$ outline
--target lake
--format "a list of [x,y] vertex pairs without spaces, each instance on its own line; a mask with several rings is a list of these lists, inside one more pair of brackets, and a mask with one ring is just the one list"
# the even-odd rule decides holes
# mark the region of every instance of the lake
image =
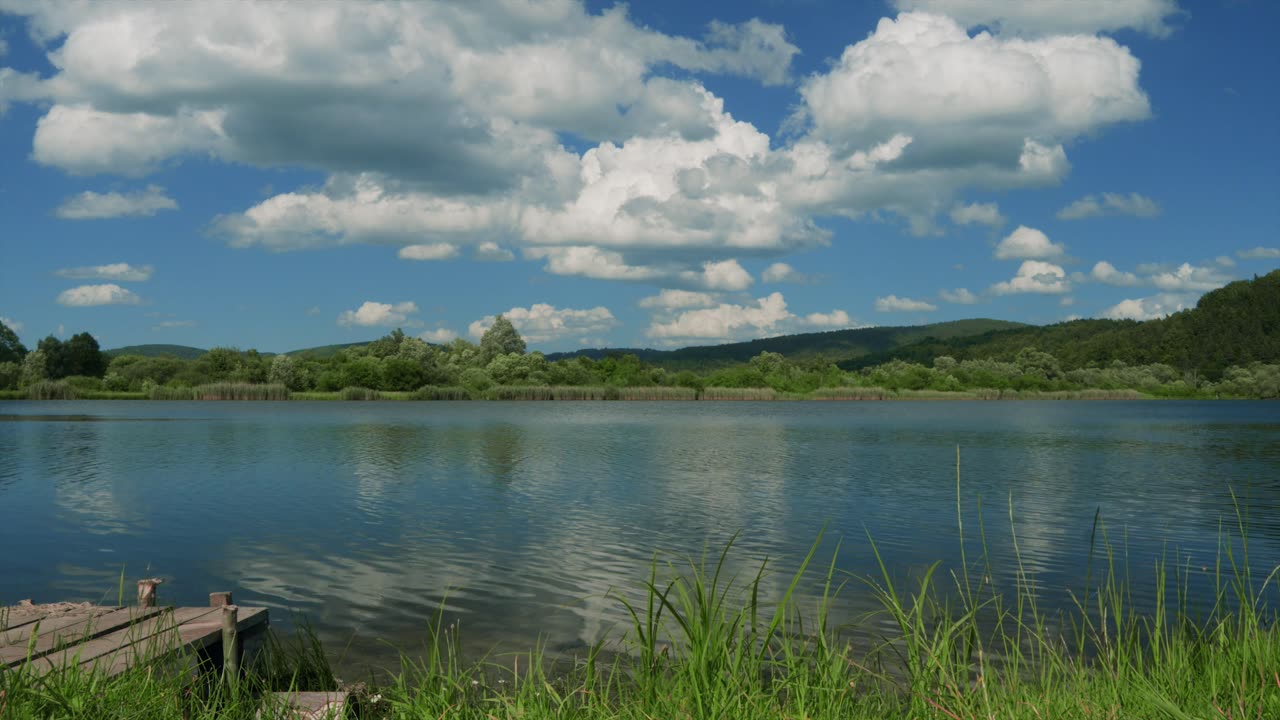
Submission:
[[[206,605],[208,591],[233,589],[238,604],[270,606],[275,625],[287,624],[291,610],[305,615],[347,672],[395,664],[398,650],[418,648],[435,613],[459,625],[470,650],[530,649],[540,638],[553,653],[577,651],[626,620],[614,593],[634,594],[656,552],[663,561],[715,553],[737,534],[728,568],[744,577],[771,558],[764,589],[775,598],[825,526],[817,560],[860,577],[877,571],[871,537],[894,574],[906,578],[936,562],[958,565],[956,450],[961,454],[961,496],[972,563],[981,519],[992,560],[991,584],[1013,591],[1017,572],[1009,521],[1011,510],[1022,560],[1048,606],[1065,606],[1084,583],[1096,511],[1116,552],[1127,555],[1139,605],[1152,600],[1151,568],[1161,556],[1191,572],[1193,595],[1205,599],[1223,523],[1236,523],[1236,507],[1248,507],[1250,564],[1264,577],[1280,560],[1280,402],[703,402],[465,403],[17,401],[0,405],[0,601],[116,600],[123,567],[128,600],[137,577],[163,576],[162,603]],[[852,582],[836,607],[847,618],[873,606],[864,585]]]

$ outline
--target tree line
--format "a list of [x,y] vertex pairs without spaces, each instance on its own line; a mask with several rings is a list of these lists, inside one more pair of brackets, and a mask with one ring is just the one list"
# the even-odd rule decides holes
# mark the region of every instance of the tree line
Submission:
[[1051,353],[1025,346],[1010,357],[959,358],[937,354],[928,364],[898,358],[848,371],[822,358],[790,359],[777,352],[762,352],[744,363],[706,371],[671,371],[642,361],[635,354],[614,354],[598,359],[582,356],[550,361],[540,352],[529,352],[514,325],[500,315],[476,344],[460,338],[447,345],[432,345],[397,330],[367,345],[345,348],[326,358],[265,354],[219,346],[194,359],[132,355],[106,356],[90,333],[79,333],[64,342],[49,336],[28,353],[11,330],[0,323],[0,389],[19,390],[56,380],[83,392],[134,393],[156,398],[159,389],[190,388],[217,383],[272,384],[294,392],[334,392],[357,388],[402,393],[428,387],[459,388],[476,397],[498,386],[531,387],[588,386],[623,388],[652,387],[769,389],[775,392],[802,395],[835,388],[876,388],[892,391],[955,392],[977,390],[1052,392],[1091,390],[1131,390],[1164,397],[1280,397],[1280,365],[1256,361],[1224,369],[1216,380],[1166,363],[1130,364],[1118,358],[1071,367]]

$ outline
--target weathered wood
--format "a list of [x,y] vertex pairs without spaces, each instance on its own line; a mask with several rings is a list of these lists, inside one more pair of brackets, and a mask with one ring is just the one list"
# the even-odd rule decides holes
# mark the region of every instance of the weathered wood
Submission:
[[339,720],[346,717],[346,710],[349,697],[346,692],[276,692],[264,697],[264,706],[258,713],[259,720]]
[[156,603],[157,586],[163,582],[162,578],[148,578],[137,581],[137,589],[138,605],[142,607],[154,607]]
[[13,630],[26,625],[34,623],[46,617],[48,613],[30,612],[24,612],[19,614],[15,614],[4,610],[0,610],[0,638],[3,638],[3,632]]
[[[162,609],[156,608],[149,616],[137,623],[61,649],[32,660],[28,667],[40,674],[73,665],[94,666],[99,659],[119,650],[129,650],[133,645],[145,643],[158,655],[178,648],[176,636],[172,639],[172,645],[160,645],[171,640],[165,633],[171,633],[182,622],[213,611],[207,608],[168,608]],[[135,648],[138,653],[146,648]]]
[[75,622],[56,628],[46,629],[39,626],[34,633],[34,639],[28,638],[27,642],[0,648],[0,668],[21,663],[28,658],[38,658],[71,645],[81,644],[102,636],[120,632],[130,626],[160,613],[160,608],[124,608],[105,613],[80,618]]
[[223,665],[224,677],[231,678],[239,675],[240,645],[237,631],[238,609],[234,604],[221,607],[222,619],[221,638],[223,654]]
[[221,607],[233,604],[232,592],[228,591],[224,591],[220,592],[214,592],[209,594],[210,607]]
[[42,614],[38,619],[39,626],[35,621],[14,626],[0,633],[0,648],[13,645],[20,645],[25,648],[33,633],[47,633],[83,622],[89,618],[95,617],[121,608],[117,606],[96,606],[81,612],[72,613],[51,617]]

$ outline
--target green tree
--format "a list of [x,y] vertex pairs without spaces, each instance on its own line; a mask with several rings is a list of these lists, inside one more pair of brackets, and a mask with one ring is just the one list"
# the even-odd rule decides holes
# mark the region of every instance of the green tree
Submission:
[[17,363],[9,361],[0,362],[0,389],[15,389],[19,387],[21,376],[21,366]]
[[89,332],[81,332],[71,337],[67,342],[63,343],[64,363],[61,374],[54,377],[61,377],[71,376],[104,377],[110,359],[102,352],[96,339]]
[[28,352],[27,348],[22,344],[14,331],[2,322],[0,322],[0,362],[5,362],[20,363]]
[[44,350],[38,349],[27,354],[23,359],[20,381],[21,386],[28,386],[48,378],[47,359]]
[[491,325],[482,336],[480,342],[480,350],[486,362],[499,355],[504,355],[513,353],[523,355],[526,351],[526,344],[512,323],[499,313]]

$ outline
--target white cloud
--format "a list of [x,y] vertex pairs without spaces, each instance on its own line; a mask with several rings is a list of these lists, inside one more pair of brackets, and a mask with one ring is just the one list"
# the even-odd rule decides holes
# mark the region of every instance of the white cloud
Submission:
[[475,259],[483,261],[494,262],[504,262],[514,260],[514,253],[492,241],[484,241],[477,245],[475,251]]
[[25,326],[22,322],[17,321],[5,316],[0,316],[0,323],[8,327],[16,333],[22,331]]
[[1170,294],[1161,294],[1150,297],[1127,299],[1103,311],[1102,317],[1110,319],[1129,319],[1142,321],[1159,318],[1191,307],[1193,302],[1193,296]]
[[85,307],[118,304],[136,305],[143,301],[133,292],[112,283],[94,285],[85,285],[63,291],[56,299],[59,304],[70,307]]
[[950,218],[952,222],[959,225],[980,224],[995,228],[1005,225],[1006,219],[1000,212],[997,203],[954,204],[950,212]]
[[670,340],[679,339],[729,339],[739,337],[745,333],[755,336],[775,334],[781,324],[795,318],[787,309],[786,301],[781,293],[775,292],[765,297],[759,298],[754,305],[740,305],[724,303],[712,308],[689,310],[666,322],[655,320],[646,331],[646,335],[651,338]]
[[418,337],[426,342],[438,344],[446,344],[451,342],[458,337],[458,333],[448,328],[438,328],[420,333]]
[[1008,281],[997,283],[991,286],[990,291],[998,295],[1026,293],[1059,294],[1068,292],[1071,286],[1062,267],[1051,263],[1028,259],[1021,264],[1014,278]]
[[1003,33],[1026,34],[1089,34],[1127,29],[1134,29],[1159,37],[1166,37],[1172,30],[1167,21],[1180,13],[1176,0],[998,0],[893,0],[892,5],[902,11],[919,10],[949,15],[968,27],[983,26],[993,28]]
[[1205,291],[1215,289],[1224,285],[1231,281],[1231,277],[1214,267],[1205,267],[1193,266],[1188,263],[1184,263],[1172,271],[1158,273],[1151,277],[1151,283],[1162,290],[1171,291]]
[[1272,248],[1259,246],[1248,250],[1239,251],[1235,254],[1243,259],[1273,259],[1280,258],[1280,248]]
[[1092,269],[1089,277],[1095,281],[1114,286],[1136,286],[1142,284],[1142,280],[1133,273],[1118,271],[1111,263],[1104,261],[1099,261]]
[[144,190],[127,193],[110,192],[103,194],[90,191],[86,191],[65,200],[54,213],[60,218],[76,220],[97,219],[137,216],[152,216],[161,211],[179,209],[176,201],[166,195],[162,186],[150,185]]
[[761,276],[762,281],[769,283],[789,283],[802,284],[812,281],[809,276],[797,270],[787,263],[778,262],[772,264],[765,269]]
[[828,313],[812,313],[805,315],[800,322],[804,325],[812,327],[831,328],[849,328],[862,326],[852,319],[845,310],[833,310]]
[[1035,39],[1008,38],[982,33],[970,37],[963,26],[944,16],[913,12],[880,20],[874,34],[846,49],[831,72],[812,76],[800,86],[805,109],[818,137],[837,143],[864,147],[903,132],[914,139],[908,162],[978,163],[1002,157],[1006,163],[1016,158],[1028,137],[1052,145],[1113,123],[1145,119],[1150,114],[1148,100],[1138,86],[1139,62],[1123,47],[1108,38],[1084,35],[1057,36]]
[[431,244],[418,244],[402,247],[398,252],[398,257],[404,259],[425,261],[442,260],[450,259],[458,255],[458,249],[453,245],[446,243],[433,243]]
[[979,299],[974,293],[965,288],[957,288],[953,290],[942,289],[938,294],[944,301],[955,304],[976,304]]
[[[525,340],[531,343],[546,343],[572,337],[605,333],[617,325],[617,320],[609,310],[603,306],[587,309],[557,308],[548,304],[539,303],[526,308],[514,307],[501,313],[520,333]],[[487,316],[470,324],[468,330],[471,337],[480,338],[495,320],[496,316]]]
[[160,330],[197,327],[197,322],[193,320],[166,320],[158,323],[152,326],[152,330]]
[[358,309],[345,311],[339,315],[337,321],[339,325],[368,327],[402,325],[410,324],[409,315],[416,314],[419,310],[415,302],[407,301],[393,304],[370,301],[365,301]]
[[1057,213],[1057,218],[1063,220],[1075,220],[1108,215],[1128,215],[1144,218],[1156,217],[1161,211],[1159,205],[1153,200],[1135,192],[1128,195],[1113,193],[1104,193],[1100,196],[1089,195],[1075,201]]
[[937,306],[927,302],[904,297],[900,298],[895,295],[890,295],[883,297],[878,297],[875,301],[875,308],[877,312],[925,312],[937,310]]
[[145,281],[150,279],[154,272],[152,265],[132,266],[127,263],[113,263],[104,265],[67,268],[57,270],[54,274],[60,277],[76,279],[92,279],[121,281]]
[[1024,226],[1020,226],[999,243],[994,256],[999,259],[1048,259],[1060,257],[1066,252],[1063,245],[1051,242],[1042,231]]
[[1075,297],[1067,296],[1062,296],[1059,301],[1059,306],[1064,307],[1070,307],[1074,305],[1076,301]]
[[280,193],[214,222],[215,230],[234,246],[286,250],[361,243],[403,246],[448,244],[481,259],[539,258],[549,272],[674,287],[739,290],[751,285],[736,259],[772,258],[831,241],[821,217],[899,218],[912,233],[936,233],[939,212],[992,225],[996,219],[982,204],[952,208],[964,188],[999,190],[1056,184],[1070,168],[1064,147],[1116,123],[1144,119],[1150,113],[1133,54],[1109,38],[1083,35],[1029,39],[969,33],[945,16],[906,12],[846,49],[836,63],[800,82],[800,112],[789,126],[794,135],[781,141],[734,117],[699,78],[707,72],[743,75],[767,84],[786,83],[796,50],[780,26],[757,21],[713,25],[699,38],[670,35],[637,25],[621,5],[595,14],[569,0],[533,5],[496,0],[467,3],[316,4],[312,3],[24,5],[28,26],[51,43],[52,77],[0,82],[7,99],[41,102],[33,159],[75,173],[143,174],[196,157],[255,166],[301,168],[325,174],[324,185]]
[[1235,267],[1237,263],[1233,258],[1225,255],[1221,255],[1214,258],[1214,262],[1219,266],[1227,268]]
[[656,295],[643,298],[638,303],[641,308],[649,308],[680,309],[686,308],[709,307],[716,305],[717,301],[711,294],[677,289],[663,289]]

